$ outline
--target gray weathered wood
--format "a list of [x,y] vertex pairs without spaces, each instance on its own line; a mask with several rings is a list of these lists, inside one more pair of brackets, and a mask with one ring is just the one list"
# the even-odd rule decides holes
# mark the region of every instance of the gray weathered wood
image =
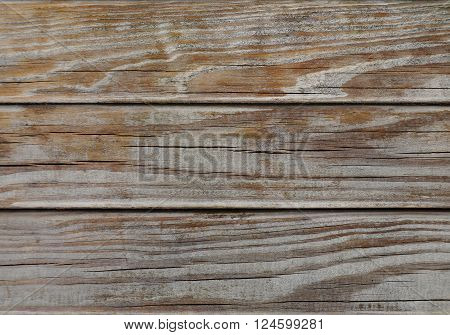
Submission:
[[[342,313],[450,313],[450,210],[450,175],[450,56],[450,3],[446,1],[223,1],[0,1],[0,313]],[[80,208],[75,211],[49,210],[59,208]],[[247,208],[279,209],[255,211]]]
[[449,102],[449,1],[443,1],[253,1],[93,1],[0,1],[0,102],[190,102],[194,101],[225,102],[283,101],[298,102],[312,101],[381,102]]
[[164,312],[327,313],[450,313],[450,216],[448,212],[348,211],[230,212],[44,212],[17,212],[1,211],[0,216],[0,307],[2,313],[147,313]]
[[108,208],[190,207],[195,208],[253,208],[408,207],[450,207],[449,107],[430,106],[260,105],[229,106],[225,105],[122,106],[72,105],[0,106],[0,207],[9,208],[103,207]]

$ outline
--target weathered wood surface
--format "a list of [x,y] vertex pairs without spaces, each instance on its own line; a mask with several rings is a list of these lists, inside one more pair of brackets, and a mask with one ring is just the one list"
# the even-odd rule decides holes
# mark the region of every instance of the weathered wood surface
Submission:
[[150,105],[145,106],[89,105],[14,105],[0,107],[0,206],[4,208],[32,208],[81,207],[138,208],[161,207],[172,208],[269,207],[273,208],[388,207],[450,207],[450,166],[449,162],[450,114],[448,107],[431,106],[251,105],[176,105],[172,106]]
[[[437,1],[169,1],[0,1],[0,313],[9,313],[391,313],[450,313],[450,210],[450,173],[450,1]],[[81,209],[74,211],[54,211],[58,208]],[[248,208],[279,209],[253,211]]]
[[0,102],[160,102],[279,101],[302,102],[308,101],[385,102],[449,102],[449,1],[357,1],[243,1],[221,1],[1,1],[0,6]]
[[1,313],[135,313],[158,312],[333,313],[450,313],[450,216],[448,212],[348,211],[232,212],[75,212],[2,212],[0,216],[0,305]]

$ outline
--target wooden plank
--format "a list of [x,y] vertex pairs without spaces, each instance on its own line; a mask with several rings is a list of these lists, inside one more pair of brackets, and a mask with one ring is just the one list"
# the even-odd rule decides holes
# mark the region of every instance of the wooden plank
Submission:
[[450,203],[450,167],[449,160],[450,126],[450,108],[441,106],[251,105],[164,105],[13,105],[0,107],[0,208],[147,208],[151,207],[172,208],[296,208],[433,207],[448,208]]
[[259,313],[449,313],[450,302],[450,212],[364,211],[213,212],[95,212],[17,212],[1,211],[0,217],[0,308],[2,313],[128,313],[183,312],[218,313],[233,312]]
[[449,102],[449,1],[357,1],[252,1],[240,0],[235,2],[221,1],[1,1],[0,10],[0,102],[261,102],[265,101],[294,102]]

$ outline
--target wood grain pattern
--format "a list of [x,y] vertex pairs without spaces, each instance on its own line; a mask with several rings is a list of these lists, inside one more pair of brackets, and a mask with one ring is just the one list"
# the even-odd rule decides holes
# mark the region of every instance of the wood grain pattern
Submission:
[[231,102],[277,101],[282,102],[336,101],[355,102],[422,102],[449,103],[449,1],[357,1],[225,1],[1,1],[0,10],[0,102]]
[[251,105],[230,106],[222,105],[123,106],[73,105],[23,105],[0,107],[1,138],[0,147],[0,206],[4,208],[72,208],[76,207],[135,208],[163,207],[168,208],[250,208],[411,207],[450,207],[450,166],[449,162],[450,116],[448,107],[431,106]]
[[450,313],[450,216],[448,212],[348,211],[232,212],[87,212],[2,212],[0,216],[0,308],[3,313],[132,313],[178,312],[234,313]]
[[322,313],[425,313],[450,314],[450,1],[223,1],[33,1],[0,1],[0,314],[11,313]]

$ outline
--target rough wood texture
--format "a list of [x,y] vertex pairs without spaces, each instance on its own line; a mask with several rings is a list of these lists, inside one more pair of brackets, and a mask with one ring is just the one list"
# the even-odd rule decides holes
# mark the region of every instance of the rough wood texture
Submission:
[[450,170],[450,1],[200,1],[0,1],[0,313],[426,313],[450,313],[450,209]]
[[343,106],[259,105],[247,106],[201,105],[169,106],[28,105],[0,107],[1,138],[0,147],[0,206],[4,208],[107,207],[112,208],[153,207],[204,208],[235,207],[308,208],[353,207],[448,207],[450,203],[450,170],[449,166],[450,116],[448,107],[410,106]]
[[2,312],[39,313],[136,313],[157,312],[334,313],[450,313],[450,214],[442,212],[293,211],[283,213],[267,212],[160,212],[156,213],[136,212],[0,212],[0,307]]
[[104,102],[267,101],[426,102],[449,102],[449,1],[443,1],[357,1],[242,1],[222,1],[53,1],[1,1],[0,6],[0,102]]

